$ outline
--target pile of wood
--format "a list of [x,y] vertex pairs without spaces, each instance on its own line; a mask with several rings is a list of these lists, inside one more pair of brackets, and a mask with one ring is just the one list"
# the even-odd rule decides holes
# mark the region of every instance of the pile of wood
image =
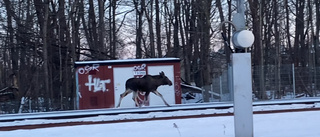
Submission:
[[6,87],[0,90],[0,102],[7,102],[15,99],[16,98],[17,88],[11,87]]

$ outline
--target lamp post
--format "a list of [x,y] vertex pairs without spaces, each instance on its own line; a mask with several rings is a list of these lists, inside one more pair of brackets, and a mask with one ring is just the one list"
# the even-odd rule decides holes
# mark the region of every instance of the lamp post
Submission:
[[236,28],[235,32],[233,33],[232,40],[235,49],[235,53],[231,54],[232,71],[232,75],[233,85],[232,87],[234,96],[234,119],[235,133],[235,137],[254,137],[253,130],[253,121],[252,98],[252,84],[251,61],[251,53],[248,53],[247,50],[250,46],[251,47],[254,41],[254,36],[252,32],[246,29],[245,23],[244,8],[244,0],[237,0],[237,13],[233,17],[232,22]]

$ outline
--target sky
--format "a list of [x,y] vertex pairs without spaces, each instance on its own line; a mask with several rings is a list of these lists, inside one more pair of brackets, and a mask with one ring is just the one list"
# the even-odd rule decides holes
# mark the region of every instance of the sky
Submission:
[[[70,126],[47,128],[24,130],[4,131],[0,131],[0,137],[128,137],[130,136],[137,137],[141,136],[146,137],[234,137],[234,125],[233,116],[220,116],[218,117],[192,118],[186,119],[162,120],[139,122],[130,122],[106,124],[98,124],[88,125]],[[254,136],[257,137],[320,137],[320,111],[304,111],[302,112],[274,113],[272,114],[256,114],[253,116],[254,122]],[[44,120],[27,120],[25,121],[7,122],[0,124],[0,128],[6,125],[32,122],[36,123],[42,122],[44,123],[48,121]],[[126,114],[115,116],[110,119],[114,119],[117,117],[127,118],[142,117],[138,114]],[[81,119],[82,120],[106,119],[105,115],[96,117]],[[166,113],[154,113],[144,114],[144,116],[161,115]],[[169,115],[177,114],[182,112],[173,112]],[[273,108],[268,106],[267,106],[259,109]],[[199,113],[207,113],[203,111]],[[211,110],[203,110],[206,111],[213,111]],[[192,111],[187,112],[192,114]]]

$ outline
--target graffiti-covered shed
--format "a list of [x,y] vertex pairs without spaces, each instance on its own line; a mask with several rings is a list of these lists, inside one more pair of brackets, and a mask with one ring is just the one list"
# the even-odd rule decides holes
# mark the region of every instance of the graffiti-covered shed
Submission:
[[[161,86],[157,89],[163,96],[169,104],[181,104],[180,70],[180,59],[176,58],[153,58],[151,59],[139,59],[117,60],[95,61],[87,61],[75,62],[76,72],[77,97],[78,107],[80,109],[88,109],[109,108],[113,108],[119,101],[120,94],[125,91],[125,83],[127,79],[135,77],[142,77],[147,74],[152,75],[158,75],[162,70],[168,78],[172,81],[173,85],[172,86],[164,85],[166,86]],[[158,105],[164,105],[163,101],[157,96],[151,93],[149,97],[149,101],[147,104],[151,106]],[[132,99],[132,94],[130,94],[122,100],[121,107],[135,107],[135,103]],[[143,93],[141,92],[138,97],[140,104],[143,99]]]

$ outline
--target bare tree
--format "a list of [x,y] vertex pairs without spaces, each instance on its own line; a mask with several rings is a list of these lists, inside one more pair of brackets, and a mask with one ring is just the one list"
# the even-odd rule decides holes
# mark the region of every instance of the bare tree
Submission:
[[295,66],[299,66],[303,65],[301,61],[302,60],[303,60],[302,56],[301,56],[304,49],[303,47],[305,46],[304,41],[304,28],[305,30],[304,23],[304,17],[305,1],[303,0],[297,0],[295,4],[296,9],[295,16],[296,14],[295,23],[295,30],[294,47],[294,60]]
[[10,59],[11,61],[9,67],[12,65],[12,68],[9,68],[13,70],[13,73],[17,73],[18,71],[18,53],[16,45],[14,42],[14,34],[13,23],[13,19],[14,13],[11,7],[12,4],[11,3],[9,0],[4,0],[5,8],[6,6],[7,16],[7,33],[8,37],[6,41],[7,45],[8,48],[9,46],[10,52]]
[[143,34],[142,33],[143,21],[143,17],[145,9],[145,0],[141,0],[140,3],[138,1],[134,0],[134,4],[136,12],[137,23],[136,24],[137,33],[136,38],[136,58],[142,58],[142,38]]
[[100,52],[103,52],[100,54],[105,54],[99,58],[101,59],[106,59],[106,57],[105,57],[107,53],[106,49],[105,36],[106,36],[105,29],[105,5],[104,7],[105,3],[105,0],[98,0],[99,16],[98,37],[98,42],[99,44],[98,48]]
[[117,40],[116,23],[116,15],[117,1],[115,0],[110,0],[109,3],[110,4],[109,9],[109,34],[110,50],[110,54],[111,58],[116,58],[116,46]]
[[50,97],[52,100],[53,94],[50,87],[50,81],[51,75],[49,75],[49,68],[48,49],[48,44],[49,46],[48,39],[48,31],[49,13],[49,1],[47,0],[43,1],[43,2],[39,0],[35,0],[34,3],[35,6],[39,24],[41,26],[40,29],[41,34],[43,43],[43,63],[44,63],[43,67],[44,75],[45,75],[44,82],[45,91],[44,94],[47,100],[46,101],[46,106],[48,110],[50,108],[49,103],[50,105]]
[[280,33],[279,24],[280,24],[278,19],[280,18],[279,15],[279,5],[278,1],[274,0],[273,1],[273,16],[274,32],[275,44],[274,42],[276,56],[275,57],[275,63],[276,69],[275,74],[276,90],[278,94],[277,97],[279,98],[284,94],[281,91],[281,79],[280,75],[281,59],[280,53],[281,47],[282,46],[280,42]]
[[[316,46],[316,45],[320,45],[320,1],[315,1],[316,17],[316,25],[314,45]],[[317,46],[316,49],[315,48],[317,56],[316,59],[317,57],[316,64],[319,65],[320,63],[320,56],[319,51],[320,53],[320,47]]]
[[[232,31],[229,26],[227,31],[226,25],[230,26],[230,24],[224,24],[220,24],[222,25],[221,27],[223,35],[225,35],[227,39],[226,39],[228,43],[229,44],[224,44],[224,51],[226,55],[226,58],[227,62],[230,62],[230,58],[231,52],[229,49],[228,45],[232,44],[230,42],[230,36],[231,38],[230,33]],[[225,21],[225,17],[224,13],[225,13],[222,6],[221,0],[216,0],[216,6],[218,9],[220,20],[221,23],[223,23]],[[229,13],[231,13],[231,1],[228,1],[229,9]],[[228,17],[229,22],[231,20],[230,15],[232,14],[229,14],[229,19]]]
[[185,16],[183,21],[184,23],[184,29],[185,43],[183,47],[182,46],[183,52],[183,63],[185,72],[183,76],[184,80],[188,83],[192,82],[191,81],[191,68],[192,48],[194,39],[193,38],[195,37],[191,37],[194,32],[195,27],[194,29],[191,25],[194,24],[194,20],[191,19],[191,15],[192,11],[191,10],[193,5],[192,4],[192,0],[191,1],[187,0],[183,0],[184,4],[182,11],[183,12]]
[[145,16],[147,20],[148,24],[149,32],[149,39],[150,47],[149,52],[150,50],[150,55],[148,55],[149,57],[154,58],[155,56],[155,48],[154,37],[153,22],[153,1],[155,0],[151,0],[149,1],[150,3],[146,6],[148,7],[145,12]]
[[162,50],[161,35],[161,29],[160,14],[161,11],[160,10],[159,0],[155,0],[155,5],[156,19],[155,24],[156,22],[156,37],[157,49],[158,57],[162,57]]
[[178,19],[180,15],[180,0],[174,0],[174,16],[173,37],[174,41],[173,44],[174,42],[173,51],[173,56],[176,57],[180,57],[180,50],[179,35],[179,19]]
[[172,13],[170,8],[169,7],[170,3],[166,0],[164,2],[164,15],[165,13],[164,18],[165,20],[166,40],[167,53],[166,56],[172,56],[173,53],[172,52],[171,39],[172,31],[173,18],[173,13]]

